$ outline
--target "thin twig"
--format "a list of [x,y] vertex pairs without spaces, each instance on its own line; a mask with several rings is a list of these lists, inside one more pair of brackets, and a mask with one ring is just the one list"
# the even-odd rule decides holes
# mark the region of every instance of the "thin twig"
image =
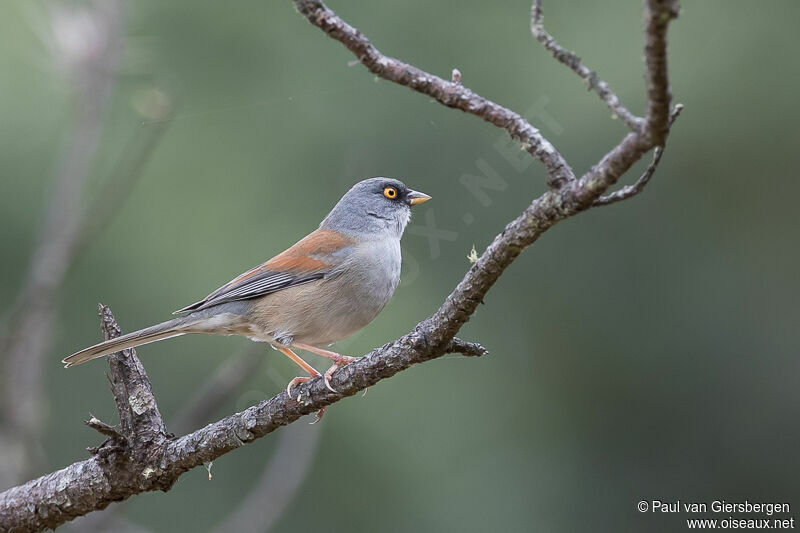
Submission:
[[[652,160],[643,174],[638,178],[634,184],[625,186],[614,192],[600,197],[593,202],[592,207],[598,207],[608,205],[630,198],[640,193],[646,186],[654,174],[661,159],[664,150],[664,146],[657,146],[654,151]],[[683,104],[677,104],[670,116],[669,126],[671,127],[683,109]]]
[[490,353],[481,344],[473,342],[464,341],[458,338],[454,338],[446,347],[446,351],[449,353],[456,353],[470,357],[479,357]]
[[91,415],[90,419],[83,422],[88,426],[109,438],[116,441],[121,444],[125,444],[127,439],[114,427],[98,419],[93,415]]
[[576,177],[564,158],[539,131],[519,114],[481,96],[464,86],[460,80],[449,81],[404,62],[381,53],[366,36],[343,20],[319,0],[294,0],[295,7],[314,25],[323,30],[327,36],[339,41],[373,74],[431,97],[446,106],[462,110],[507,131],[512,138],[521,142],[527,151],[542,162],[548,172],[548,183],[553,188],[559,188]]
[[545,30],[543,22],[542,0],[534,0],[531,11],[531,19],[530,28],[533,35],[550,53],[555,59],[568,67],[588,83],[589,90],[595,92],[613,113],[617,117],[629,127],[633,132],[640,132],[644,124],[644,119],[635,115],[626,108],[618,97],[611,89],[608,83],[599,78],[597,74],[582,63],[580,57],[561,46],[550,33]]
[[592,207],[598,207],[608,205],[627,199],[639,193],[643,190],[654,174],[663,153],[663,147],[655,147],[652,160],[643,174],[638,178],[634,184],[625,186],[610,194],[599,197],[593,202]]

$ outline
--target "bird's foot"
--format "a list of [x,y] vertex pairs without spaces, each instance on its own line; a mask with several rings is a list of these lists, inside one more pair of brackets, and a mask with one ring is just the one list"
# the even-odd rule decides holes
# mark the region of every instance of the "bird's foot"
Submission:
[[[296,377],[291,380],[287,386],[286,391],[289,398],[292,398],[291,392],[291,388],[299,384],[304,383],[317,378],[321,375],[318,373],[314,376],[302,376]],[[314,421],[309,424],[313,424],[311,425],[318,423],[322,418],[327,407],[323,407],[316,412]],[[300,401],[300,393],[295,400]]]
[[[291,397],[291,388],[301,383],[303,383],[320,376],[321,374],[293,352],[292,350],[286,347],[273,345],[273,347],[277,349],[291,359],[308,373],[308,376],[304,376],[296,377],[290,381],[286,388],[287,396]],[[299,395],[297,399],[299,400]]]
[[[291,389],[295,386],[299,384],[307,382],[320,376],[318,372],[316,375],[308,376],[299,376],[292,379],[288,384],[286,388],[286,392],[289,397],[292,398]],[[297,398],[299,400],[300,396],[299,394]]]
[[339,367],[344,366],[358,359],[358,358],[347,356],[332,351],[319,348],[309,345],[301,343],[294,343],[293,346],[300,349],[308,351],[327,358],[333,361],[334,364],[325,372],[323,376],[326,387],[332,392],[337,393],[339,392],[331,386],[330,380],[332,375]]
[[344,366],[355,361],[359,359],[359,358],[339,354],[335,354],[335,357],[331,357],[331,358],[337,366]]
[[335,393],[339,392],[331,386],[330,381],[331,377],[336,370],[342,366],[344,366],[358,359],[357,358],[343,355],[339,354],[335,354],[335,357],[330,357],[335,363],[323,374],[325,384],[328,389]]

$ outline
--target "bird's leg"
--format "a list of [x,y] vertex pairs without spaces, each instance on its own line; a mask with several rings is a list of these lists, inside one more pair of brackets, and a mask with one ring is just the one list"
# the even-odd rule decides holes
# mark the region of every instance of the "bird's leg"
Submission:
[[288,396],[291,397],[291,388],[300,383],[306,382],[321,375],[320,373],[301,358],[290,349],[286,347],[279,346],[275,346],[275,348],[288,357],[309,374],[309,376],[302,376],[293,378],[287,386],[286,391]]
[[[287,396],[291,397],[291,388],[296,385],[310,380],[320,376],[320,373],[287,347],[275,346],[275,348],[288,357],[306,371],[309,375],[308,377],[304,376],[294,377],[289,383],[286,388]],[[316,419],[310,424],[315,424],[320,421],[325,412],[326,407],[322,407],[316,414]]]
[[344,355],[328,350],[301,343],[294,342],[291,346],[314,353],[332,360],[335,363],[340,366],[344,366],[358,359],[359,358]]
[[[317,369],[307,363],[298,355],[289,349],[282,346],[275,346],[279,352],[298,364],[299,367],[308,372],[308,376],[299,376],[295,378],[286,385],[286,394],[290,399],[292,396],[292,387],[300,383],[304,383],[320,376],[320,374]],[[324,407],[317,412],[317,416],[311,424],[315,424],[320,421],[325,413],[325,409]],[[300,395],[298,395],[296,399],[300,400]]]
[[332,360],[334,364],[325,372],[323,376],[326,387],[334,393],[339,393],[330,385],[330,379],[333,373],[337,369],[341,366],[344,366],[358,359],[357,358],[339,354],[335,352],[300,343],[293,343],[291,346],[317,354]]

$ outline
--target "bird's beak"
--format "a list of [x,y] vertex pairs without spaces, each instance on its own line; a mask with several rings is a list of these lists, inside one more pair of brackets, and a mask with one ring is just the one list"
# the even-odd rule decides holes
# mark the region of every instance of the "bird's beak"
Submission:
[[431,199],[431,197],[424,193],[412,190],[410,190],[407,196],[409,204],[413,206],[423,203]]

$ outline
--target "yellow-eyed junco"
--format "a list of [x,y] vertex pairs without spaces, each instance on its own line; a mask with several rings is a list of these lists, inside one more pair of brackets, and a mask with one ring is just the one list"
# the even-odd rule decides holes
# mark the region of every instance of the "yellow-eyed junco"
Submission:
[[401,260],[400,240],[410,217],[410,207],[431,199],[427,194],[411,190],[394,178],[374,177],[357,183],[344,195],[316,230],[285,251],[266,262],[242,274],[199,301],[175,312],[186,315],[91,346],[65,358],[63,362],[66,368],[125,349],[189,333],[243,335],[255,341],[266,342],[290,358],[310,375],[292,379],[287,387],[288,395],[293,385],[318,377],[320,373],[298,356],[291,348],[309,351],[333,360],[333,364],[324,375],[325,384],[331,391],[330,376],[339,366],[348,364],[353,358],[321,348],[348,337],[371,322],[388,302],[400,280]]

